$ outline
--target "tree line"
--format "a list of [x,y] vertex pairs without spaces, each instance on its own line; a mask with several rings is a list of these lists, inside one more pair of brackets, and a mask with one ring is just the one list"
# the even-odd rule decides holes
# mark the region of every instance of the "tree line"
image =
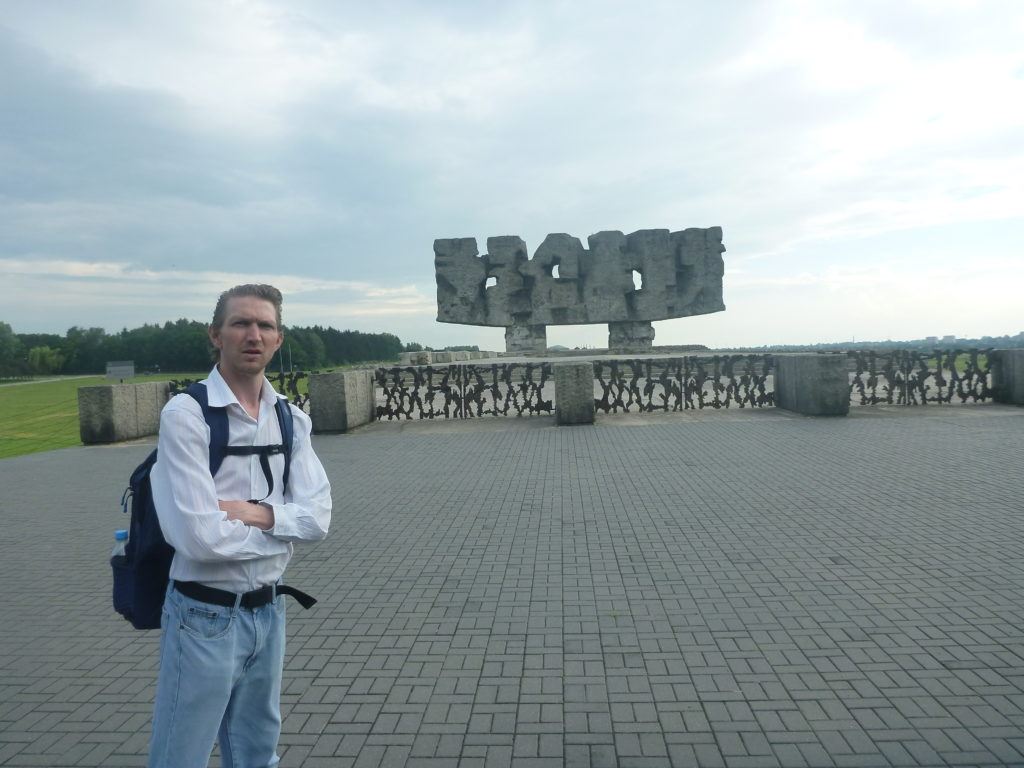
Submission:
[[[147,325],[110,334],[101,328],[71,327],[66,334],[15,333],[9,324],[0,321],[0,377],[6,378],[48,374],[103,374],[109,361],[132,360],[138,372],[200,372],[212,366],[211,347],[207,334],[207,324],[196,321],[182,319],[159,324]],[[311,327],[286,327],[284,344],[272,366],[273,370],[313,370],[354,363],[395,360],[404,347],[397,336],[389,333],[365,333],[316,325]]]
[[718,348],[724,352],[754,351],[759,352],[806,352],[843,351],[857,349],[881,350],[890,349],[908,349],[924,352],[939,350],[957,349],[961,350],[990,348],[999,349],[1009,349],[1024,348],[1024,331],[1015,335],[985,336],[974,338],[955,338],[951,340],[942,340],[935,338],[907,340],[884,340],[853,342],[828,342],[812,344],[781,344],[732,348]]

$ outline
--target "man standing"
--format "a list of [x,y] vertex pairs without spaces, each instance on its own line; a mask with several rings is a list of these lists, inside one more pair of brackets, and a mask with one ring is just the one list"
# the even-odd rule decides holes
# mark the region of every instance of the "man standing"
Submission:
[[[285,639],[284,595],[297,593],[280,583],[296,541],[317,541],[326,537],[331,517],[330,485],[310,442],[311,422],[305,413],[291,405],[295,431],[286,488],[284,453],[228,455],[214,477],[209,466],[210,431],[198,401],[181,393],[166,405],[161,415],[157,460],[151,475],[153,497],[164,537],[175,550],[163,611],[160,662],[149,763],[151,768],[207,766],[215,741],[219,741],[224,767],[276,766],[281,721],[280,698]],[[240,285],[220,295],[208,333],[219,359],[205,383],[210,408],[226,408],[230,448],[281,444],[283,438],[275,405],[279,397],[263,373],[282,343],[280,291],[270,285]]]

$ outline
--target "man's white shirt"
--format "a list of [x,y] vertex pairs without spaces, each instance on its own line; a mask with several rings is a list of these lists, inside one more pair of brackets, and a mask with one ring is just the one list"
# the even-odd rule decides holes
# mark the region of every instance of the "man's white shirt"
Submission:
[[[209,472],[209,429],[198,403],[188,394],[179,394],[168,402],[161,414],[157,460],[151,472],[153,498],[163,534],[175,551],[170,573],[172,580],[191,581],[234,592],[245,592],[279,581],[293,553],[292,540],[317,541],[326,537],[331,517],[330,484],[310,442],[311,420],[300,410],[290,405],[294,418],[294,437],[288,488],[283,490],[284,455],[269,456],[275,489],[264,501],[273,507],[275,524],[269,532],[229,519],[218,507],[218,500],[263,499],[268,489],[258,456],[227,456],[214,479]],[[226,407],[230,446],[278,445],[282,440],[275,404],[279,397],[268,380],[264,379],[258,421],[247,414],[215,367],[205,382],[210,407]]]

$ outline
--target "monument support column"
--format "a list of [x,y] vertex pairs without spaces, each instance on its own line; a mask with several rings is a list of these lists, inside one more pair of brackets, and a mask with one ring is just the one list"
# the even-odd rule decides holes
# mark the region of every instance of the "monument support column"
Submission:
[[805,415],[818,416],[846,416],[850,410],[849,379],[845,355],[791,354],[775,355],[774,393],[776,407]]
[[652,351],[655,332],[651,321],[619,321],[608,323],[609,335],[608,348],[611,353],[644,353]]
[[506,355],[542,355],[547,352],[546,325],[512,325],[505,328]]

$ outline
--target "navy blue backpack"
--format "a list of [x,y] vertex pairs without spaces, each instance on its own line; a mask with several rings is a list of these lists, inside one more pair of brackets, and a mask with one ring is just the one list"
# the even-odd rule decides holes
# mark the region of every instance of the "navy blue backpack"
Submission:
[[[122,511],[131,513],[128,539],[125,554],[112,557],[114,609],[123,616],[137,629],[160,629],[162,608],[169,581],[169,572],[174,550],[163,538],[152,496],[150,472],[157,459],[155,448],[133,472],[122,498]],[[259,446],[228,446],[229,430],[226,408],[209,406],[206,387],[200,383],[193,383],[185,391],[199,403],[210,430],[209,463],[211,475],[215,476],[226,455],[258,455],[268,486],[268,497],[273,490],[273,479],[269,465],[269,456],[282,452],[285,459],[283,482],[287,489],[294,431],[293,416],[287,401],[279,398],[275,406],[280,425],[282,444]]]

